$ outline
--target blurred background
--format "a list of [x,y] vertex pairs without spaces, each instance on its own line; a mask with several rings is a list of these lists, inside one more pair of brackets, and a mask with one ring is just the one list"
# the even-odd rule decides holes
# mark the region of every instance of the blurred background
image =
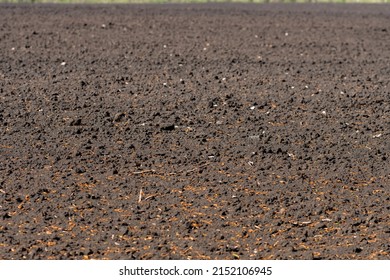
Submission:
[[0,0],[0,3],[197,3],[220,2],[235,3],[233,2],[242,3],[390,3],[390,0]]

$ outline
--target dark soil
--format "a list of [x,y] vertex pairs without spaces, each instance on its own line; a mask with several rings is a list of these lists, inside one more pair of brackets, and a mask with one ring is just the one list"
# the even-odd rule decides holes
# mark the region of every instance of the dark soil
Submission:
[[390,259],[390,5],[150,5],[144,6],[0,5],[0,259]]

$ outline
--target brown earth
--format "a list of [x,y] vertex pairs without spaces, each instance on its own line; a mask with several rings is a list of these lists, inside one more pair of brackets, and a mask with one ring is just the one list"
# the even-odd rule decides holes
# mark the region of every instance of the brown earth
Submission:
[[390,5],[243,5],[121,5],[83,6],[61,5],[0,5],[0,259],[389,259],[390,253],[390,79]]

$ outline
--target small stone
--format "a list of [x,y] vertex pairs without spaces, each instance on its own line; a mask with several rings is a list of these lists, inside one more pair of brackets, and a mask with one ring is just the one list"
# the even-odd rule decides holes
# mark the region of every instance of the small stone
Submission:
[[77,174],[81,174],[86,172],[85,168],[83,167],[77,167],[79,168],[75,168],[77,169],[75,170]]
[[122,113],[117,113],[114,117],[114,122],[120,122],[124,119],[125,115],[125,113],[121,112]]

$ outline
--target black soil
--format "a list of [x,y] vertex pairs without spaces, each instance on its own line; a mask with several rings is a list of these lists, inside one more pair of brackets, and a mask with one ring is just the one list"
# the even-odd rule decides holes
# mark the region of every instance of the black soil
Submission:
[[217,5],[121,5],[83,6],[61,5],[0,5],[0,259],[390,259],[390,5]]

